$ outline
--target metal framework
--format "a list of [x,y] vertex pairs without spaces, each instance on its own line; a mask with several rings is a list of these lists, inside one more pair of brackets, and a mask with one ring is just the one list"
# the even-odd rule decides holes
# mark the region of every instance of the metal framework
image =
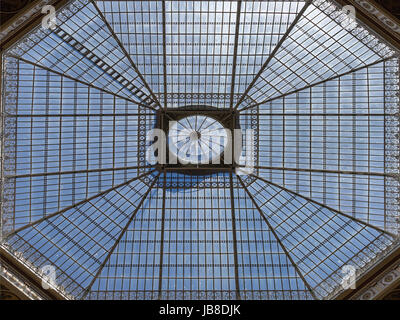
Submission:
[[[342,266],[353,265],[360,276],[398,243],[400,221],[399,192],[399,54],[364,25],[349,28],[339,7],[331,1],[116,1],[72,0],[57,12],[57,26],[54,30],[37,27],[3,53],[2,114],[2,250],[27,264],[40,275],[44,266],[55,266],[58,293],[78,299],[328,299],[342,291]],[[216,117],[228,128],[253,129],[256,133],[254,152],[255,167],[250,175],[237,166],[202,166],[202,174],[196,174],[194,166],[174,165],[149,165],[146,160],[146,133],[156,127],[164,130],[170,120],[196,114]]]

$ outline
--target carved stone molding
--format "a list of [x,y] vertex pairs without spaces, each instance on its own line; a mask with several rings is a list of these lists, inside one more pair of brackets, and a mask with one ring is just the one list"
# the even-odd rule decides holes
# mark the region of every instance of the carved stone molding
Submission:
[[0,300],[21,300],[13,291],[8,288],[10,287],[4,286],[5,282],[4,281],[1,285],[0,283]]
[[387,291],[391,289],[400,283],[400,261],[397,261],[392,267],[382,274],[372,283],[363,290],[351,298],[353,300],[371,300],[380,299]]

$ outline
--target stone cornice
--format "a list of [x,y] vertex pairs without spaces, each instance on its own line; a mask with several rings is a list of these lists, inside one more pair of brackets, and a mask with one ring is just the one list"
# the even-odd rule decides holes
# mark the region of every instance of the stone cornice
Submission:
[[358,292],[355,296],[351,297],[351,300],[376,300],[380,299],[391,290],[395,288],[400,282],[400,260],[395,263],[384,273],[379,275],[374,281],[367,286],[362,291]]
[[46,300],[50,298],[36,290],[35,288],[29,279],[23,275],[16,269],[6,260],[0,256],[0,277],[2,281],[8,284],[7,288],[8,287],[12,287],[16,289],[22,297],[23,299],[32,300]]

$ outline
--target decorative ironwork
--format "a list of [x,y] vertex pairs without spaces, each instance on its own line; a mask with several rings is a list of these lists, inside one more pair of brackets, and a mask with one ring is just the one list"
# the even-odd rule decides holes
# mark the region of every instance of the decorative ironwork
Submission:
[[[341,292],[342,266],[353,265],[359,277],[397,245],[400,227],[399,108],[399,53],[360,23],[353,30],[343,27],[344,14],[334,2],[322,0],[310,1],[105,1],[73,0],[57,11],[57,29],[35,28],[3,53],[2,80],[2,178],[1,191],[2,247],[40,276],[43,266],[54,265],[57,276],[57,288],[66,298],[90,299],[328,299]],[[147,162],[148,132],[155,128],[167,129],[169,121],[196,115],[217,118],[224,128],[252,129],[255,134],[252,172],[242,176],[237,166],[220,167],[206,166],[202,175],[188,174],[188,166],[152,166]]]

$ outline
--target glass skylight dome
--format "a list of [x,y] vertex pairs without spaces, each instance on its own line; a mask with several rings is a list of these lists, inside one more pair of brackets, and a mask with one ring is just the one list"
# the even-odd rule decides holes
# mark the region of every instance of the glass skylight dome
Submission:
[[[329,299],[342,291],[343,266],[353,266],[359,277],[398,244],[399,221],[399,54],[361,24],[349,26],[342,10],[332,1],[105,1],[74,0],[57,11],[56,29],[36,28],[3,54],[2,246],[39,275],[45,266],[55,267],[57,289],[76,299]],[[146,161],[147,133],[157,127],[160,114],[170,116],[172,111],[190,116],[216,117],[232,124],[231,128],[254,129],[254,172],[240,175],[240,168],[215,168],[206,175],[188,175],[183,164],[176,171]]]

